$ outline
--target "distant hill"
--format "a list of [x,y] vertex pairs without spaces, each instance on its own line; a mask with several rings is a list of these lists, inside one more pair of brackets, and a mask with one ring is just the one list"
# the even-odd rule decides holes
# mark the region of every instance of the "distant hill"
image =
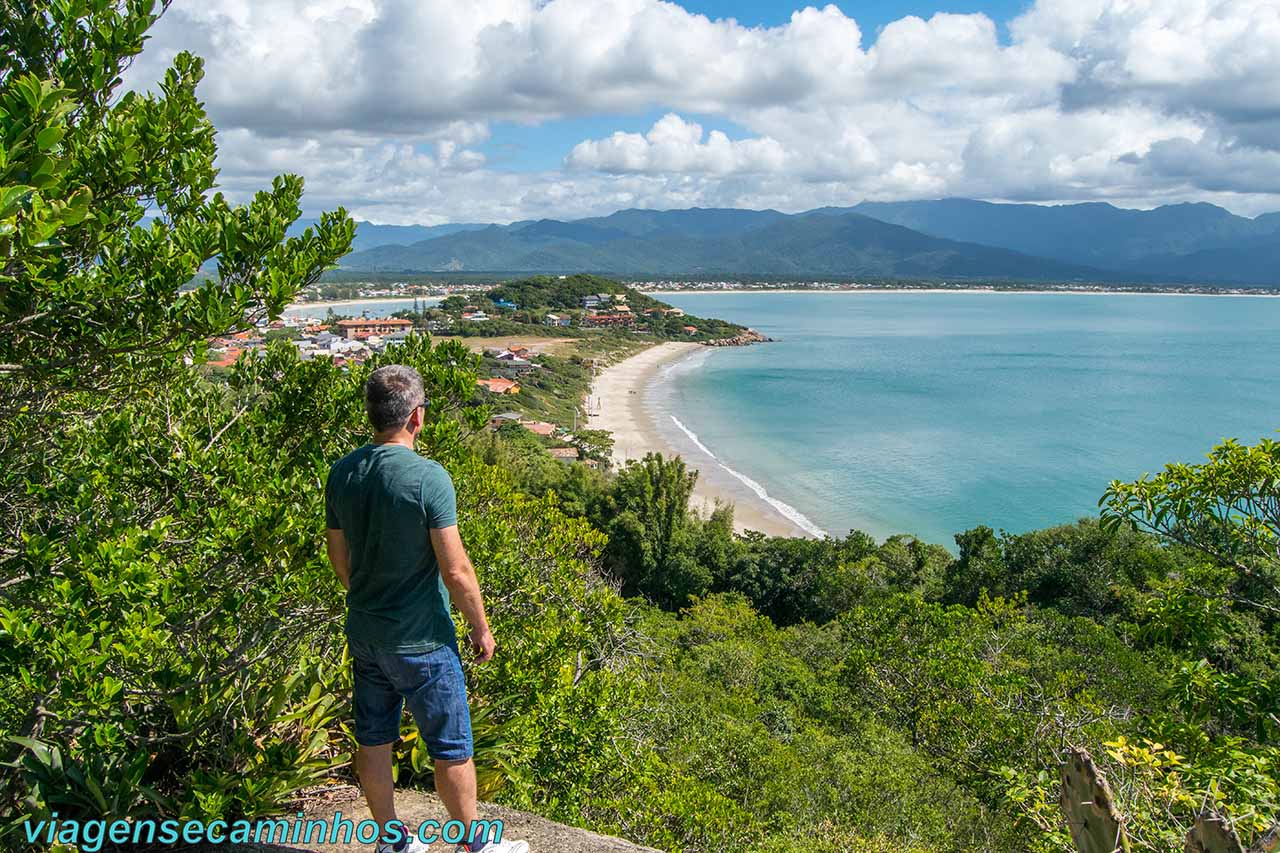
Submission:
[[1261,226],[1267,231],[1272,234],[1280,233],[1280,212],[1274,212],[1261,215],[1255,218],[1254,222]]
[[[1219,207],[1206,203],[1170,205],[1147,211],[1118,208],[1104,203],[1047,206],[1024,204],[999,204],[961,199],[882,203],[867,202],[848,209],[823,209],[823,213],[838,214],[852,211],[939,237],[983,243],[1035,255],[1112,270],[1166,277],[1198,278],[1208,281],[1280,284],[1275,266],[1266,267],[1266,259],[1275,257],[1275,246],[1280,237],[1280,214],[1269,214],[1253,219],[1237,216]],[[1183,257],[1200,259],[1183,266]]]
[[371,248],[387,226],[361,226],[357,249],[342,262],[345,270],[367,272],[593,272],[638,275],[733,275],[949,278],[1280,285],[1275,260],[1280,239],[1280,213],[1248,219],[1209,204],[1172,205],[1149,211],[1129,210],[1102,203],[1046,206],[951,200],[861,204],[851,208],[826,208],[802,214],[737,209],[623,210],[608,216],[569,221],[547,219],[500,225],[439,226],[415,241],[409,228],[388,232],[397,239]]
[[787,215],[774,210],[754,210],[715,208],[692,208],[681,210],[653,210],[631,209],[619,211],[606,217],[578,220],[578,224],[607,228],[638,237],[652,237],[656,235],[692,236],[706,237],[737,234],[787,218]]
[[452,234],[403,246],[385,246],[348,256],[342,266],[349,270],[414,272],[476,270],[527,272],[587,271],[632,274],[698,274],[825,275],[882,277],[993,277],[1023,279],[1096,279],[1107,274],[1084,266],[1025,256],[1008,250],[937,238],[856,214],[828,215],[786,215],[774,211],[696,210],[676,211],[622,211],[611,216],[571,222],[542,220]]
[[811,273],[858,276],[945,278],[991,277],[1017,279],[1095,279],[1104,273],[1087,267],[1041,259],[1008,250],[938,238],[855,214],[824,216],[811,214],[781,218],[769,224],[715,240],[705,263],[710,270],[720,269],[776,275],[805,275]]
[[1183,255],[1154,256],[1143,260],[1143,266],[1156,276],[1240,284],[1280,284],[1280,239],[1272,238],[1251,246],[1204,249]]
[[[458,223],[433,226],[411,225],[406,226],[382,225],[356,220],[356,232],[352,246],[352,252],[359,252],[385,245],[406,245],[433,238],[470,230],[485,228],[487,225]],[[307,228],[317,223],[315,219],[300,219],[287,231],[291,237],[299,235]]]

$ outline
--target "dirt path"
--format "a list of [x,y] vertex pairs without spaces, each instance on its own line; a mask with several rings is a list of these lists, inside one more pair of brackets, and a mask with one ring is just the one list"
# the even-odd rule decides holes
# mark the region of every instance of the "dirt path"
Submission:
[[461,342],[474,352],[479,353],[489,348],[505,349],[511,346],[524,346],[534,354],[545,353],[553,355],[563,355],[571,351],[578,342],[578,338],[546,337],[523,335],[518,335],[491,337],[465,337],[440,335],[432,338],[436,341],[448,340]]

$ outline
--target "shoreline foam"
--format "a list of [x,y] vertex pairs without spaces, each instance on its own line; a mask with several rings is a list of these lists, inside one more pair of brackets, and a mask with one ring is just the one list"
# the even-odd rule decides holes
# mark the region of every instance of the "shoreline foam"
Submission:
[[765,487],[750,477],[732,468],[718,457],[702,443],[698,436],[674,415],[668,415],[675,424],[693,443],[699,450],[715,462],[722,469],[740,481],[781,514],[801,528],[812,537],[823,538],[828,534],[797,509],[769,495]]
[[[763,486],[724,464],[693,435],[692,440],[707,458],[690,458],[678,450],[664,433],[651,408],[649,394],[655,382],[665,379],[694,353],[711,351],[699,344],[671,342],[652,347],[603,370],[593,383],[588,400],[589,421],[592,428],[609,430],[614,436],[613,463],[620,467],[628,459],[639,459],[649,452],[683,456],[690,467],[700,471],[690,504],[704,515],[714,510],[717,502],[733,503],[735,527],[738,531],[757,530],[771,536],[823,536],[823,532],[800,512],[770,496]],[[692,435],[675,417],[667,414],[687,438]]]

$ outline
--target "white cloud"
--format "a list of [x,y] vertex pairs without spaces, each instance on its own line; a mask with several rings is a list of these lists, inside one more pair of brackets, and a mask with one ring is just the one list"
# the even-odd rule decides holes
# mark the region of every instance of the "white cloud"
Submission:
[[1057,89],[1074,78],[1076,67],[1060,52],[1036,40],[1002,47],[998,42],[995,23],[984,14],[963,15],[939,13],[927,21],[911,15],[886,25],[870,53],[869,95],[879,98],[914,98],[939,92],[964,99],[993,96],[1012,106],[1043,103],[1056,98]]
[[1174,186],[1194,181],[1196,185],[1213,192],[1257,194],[1280,194],[1280,151],[1266,150],[1238,145],[1215,134],[1209,134],[1198,140],[1176,137],[1161,140],[1153,144],[1145,155],[1129,155],[1123,158],[1125,162],[1133,165],[1144,179]]
[[1201,113],[1222,122],[1280,116],[1280,5],[1272,0],[1041,0],[1025,15],[1012,24],[1013,37],[1027,43],[1041,43],[1071,58],[1080,70],[1078,91],[1068,92],[1066,97],[1108,102],[1152,101],[1167,110]]
[[1065,113],[1049,108],[991,117],[974,128],[962,153],[964,168],[960,182],[966,195],[1016,197],[1028,200],[1053,200],[1065,197],[1116,197],[1140,191],[1128,159],[1136,152],[1144,153],[1171,135],[1181,138],[1199,138],[1203,133],[1192,121],[1167,119],[1147,109],[1136,107],[1112,110],[1085,110]]
[[566,162],[572,167],[598,170],[615,174],[656,172],[705,174],[766,173],[789,169],[788,154],[777,141],[766,137],[734,141],[721,131],[714,130],[705,139],[702,125],[686,121],[674,114],[667,114],[653,125],[648,134],[616,133],[602,141],[583,141],[570,152]]
[[[884,27],[873,44],[835,5],[797,10],[783,26],[761,29],[706,18],[659,0],[178,0],[154,31],[155,38],[128,78],[134,86],[156,80],[177,49],[190,48],[208,59],[202,94],[221,133],[223,181],[231,194],[247,193],[281,170],[308,178],[308,210],[340,203],[379,221],[499,220],[595,214],[626,206],[740,205],[794,210],[861,200],[962,195],[1001,199],[1067,200],[1101,198],[1144,205],[1203,197],[1249,213],[1280,206],[1280,5],[1273,0],[1040,0],[1010,26],[1010,41],[1001,43],[995,22],[981,14],[903,18]],[[510,171],[491,165],[481,150],[494,122],[544,123],[575,116],[656,111],[668,112],[644,133],[618,132],[571,146],[563,170]],[[690,115],[714,117],[740,128],[742,133],[706,132]]]

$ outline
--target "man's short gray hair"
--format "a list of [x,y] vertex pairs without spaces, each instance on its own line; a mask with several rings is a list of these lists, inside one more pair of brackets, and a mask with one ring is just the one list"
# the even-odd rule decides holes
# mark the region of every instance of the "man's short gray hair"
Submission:
[[427,402],[422,377],[411,367],[400,365],[389,365],[377,369],[370,374],[365,387],[366,409],[373,428],[378,432],[399,428],[406,423],[414,409]]

